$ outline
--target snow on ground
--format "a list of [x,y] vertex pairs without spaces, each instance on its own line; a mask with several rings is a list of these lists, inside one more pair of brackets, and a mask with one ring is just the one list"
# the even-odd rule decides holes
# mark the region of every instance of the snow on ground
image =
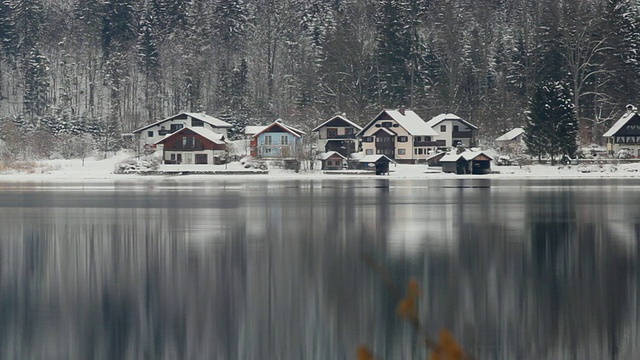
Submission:
[[[248,180],[327,179],[385,178],[392,179],[443,179],[470,178],[485,179],[580,178],[627,178],[640,176],[640,163],[629,164],[577,165],[564,166],[563,165],[492,166],[493,173],[485,175],[459,175],[444,173],[438,168],[425,165],[390,164],[390,175],[363,174],[359,171],[351,171],[352,174],[337,174],[320,170],[297,172],[270,166],[268,174],[190,175],[181,176],[171,175],[157,175],[115,174],[114,170],[119,162],[131,157],[125,153],[121,153],[105,159],[88,158],[84,160],[78,159],[65,160],[61,159],[41,161],[37,162],[36,168],[25,171],[12,170],[0,172],[0,182],[27,181],[75,182],[134,180],[138,179],[149,180],[160,180],[170,178],[175,180],[186,179],[212,179],[227,180],[231,178]],[[159,170],[188,171],[230,171],[247,170],[240,162],[234,162],[226,165],[160,165]]]

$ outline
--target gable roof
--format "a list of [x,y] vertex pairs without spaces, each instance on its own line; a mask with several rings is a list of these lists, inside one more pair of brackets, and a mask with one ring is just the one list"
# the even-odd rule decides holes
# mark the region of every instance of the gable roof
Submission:
[[172,137],[176,136],[182,133],[186,130],[189,130],[211,141],[216,144],[226,144],[226,142],[223,135],[202,127],[185,127],[173,133],[167,135],[161,139],[155,142],[154,144],[160,144],[166,141]]
[[365,163],[370,162],[374,163],[380,160],[384,160],[385,158],[388,162],[392,162],[394,163],[396,162],[392,159],[391,159],[385,155],[381,154],[374,154],[370,155],[367,155],[363,157],[358,160],[360,163]]
[[518,127],[511,130],[497,138],[496,139],[495,141],[509,141],[513,140],[519,136],[523,134],[524,134],[525,130],[522,128]]
[[446,120],[456,120],[461,122],[467,126],[476,130],[478,129],[477,126],[476,126],[465,120],[454,114],[450,113],[444,113],[438,115],[427,121],[427,125],[431,128]]
[[272,128],[277,126],[281,127],[284,131],[290,133],[296,137],[301,137],[307,133],[288,125],[284,124],[281,119],[278,119],[271,124],[266,126],[261,130],[254,134],[253,137],[259,136],[261,134],[265,132],[266,132]]
[[170,121],[185,115],[194,119],[200,120],[211,125],[211,126],[221,128],[230,128],[233,126],[226,122],[219,119],[203,113],[182,112],[164,119],[145,126],[133,131],[133,133],[139,133],[145,130],[154,126],[159,125],[165,122]]
[[461,159],[468,161],[474,160],[476,158],[480,156],[486,157],[490,160],[493,160],[493,158],[485,153],[481,151],[465,151],[459,154],[448,153],[441,158],[439,162],[456,162]]
[[623,126],[627,124],[634,116],[638,115],[639,114],[635,111],[630,111],[622,116],[608,131],[603,134],[603,137],[610,137],[614,136],[617,132],[621,130]]
[[252,136],[260,132],[266,128],[268,126],[263,126],[265,125],[261,126],[246,126],[244,130],[244,134],[246,135],[250,135]]
[[332,157],[332,156],[336,156],[336,155],[346,160],[346,157],[339,153],[340,152],[332,151],[328,151],[330,152],[323,153],[318,156],[318,159],[322,161],[326,160]]
[[317,131],[324,126],[333,121],[338,120],[343,121],[349,125],[355,127],[358,131],[362,130],[362,127],[344,117],[340,115],[337,115],[319,125],[312,130],[313,132]]
[[383,110],[361,130],[355,135],[360,136],[370,128],[377,121],[385,114],[395,121],[408,132],[411,136],[438,136],[439,134],[426,124],[423,119],[419,117],[416,113],[411,110],[394,110],[387,109]]

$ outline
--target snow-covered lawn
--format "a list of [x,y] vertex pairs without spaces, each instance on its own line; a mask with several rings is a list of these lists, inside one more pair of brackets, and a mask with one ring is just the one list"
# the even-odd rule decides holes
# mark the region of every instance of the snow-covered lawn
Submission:
[[[175,179],[187,179],[202,178],[226,180],[231,177],[255,180],[264,179],[343,179],[366,178],[411,179],[426,179],[485,178],[496,179],[563,178],[640,177],[640,164],[574,165],[568,166],[558,165],[492,166],[493,173],[486,175],[459,175],[442,173],[440,169],[421,164],[417,165],[398,164],[390,166],[391,174],[385,175],[363,174],[359,171],[352,174],[337,174],[320,170],[296,172],[276,167],[270,165],[268,174],[226,175],[204,175],[170,176]],[[164,179],[170,175],[114,174],[115,165],[132,156],[125,153],[121,153],[105,159],[88,158],[84,160],[78,159],[65,160],[61,159],[32,162],[34,167],[18,170],[0,170],[0,181],[44,181],[69,182],[111,181],[145,179],[143,180]],[[233,172],[251,170],[245,168],[239,161],[224,165],[160,165],[159,170],[186,171],[226,171]]]

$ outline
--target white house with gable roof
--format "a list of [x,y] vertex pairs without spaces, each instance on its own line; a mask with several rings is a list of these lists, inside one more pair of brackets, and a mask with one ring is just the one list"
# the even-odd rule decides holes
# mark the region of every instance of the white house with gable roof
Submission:
[[475,140],[475,135],[478,129],[476,126],[454,114],[448,113],[437,115],[427,122],[427,126],[439,134],[435,137],[435,141],[440,140],[444,142],[443,147],[452,147],[460,145],[467,147],[474,146]]
[[159,140],[163,139],[166,135],[171,134],[183,128],[203,128],[214,132],[224,136],[224,139],[228,137],[227,131],[232,125],[219,119],[203,113],[198,113],[184,112],[169,117],[154,123],[144,126],[132,132],[138,139],[141,146],[156,144]]

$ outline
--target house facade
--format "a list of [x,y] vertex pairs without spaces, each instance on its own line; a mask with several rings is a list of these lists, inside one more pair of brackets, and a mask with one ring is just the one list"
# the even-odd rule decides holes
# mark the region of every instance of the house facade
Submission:
[[224,136],[226,140],[228,137],[228,130],[232,125],[219,119],[203,113],[196,113],[184,112],[145,126],[138,129],[133,132],[140,144],[142,146],[155,144],[166,136],[184,128],[201,128],[209,130]]
[[454,147],[460,145],[467,147],[475,146],[475,138],[478,128],[474,125],[454,114],[447,113],[449,114],[441,114],[436,116],[427,122],[427,125],[438,134],[434,139],[444,143],[441,147],[446,148]]
[[198,127],[194,128],[187,127],[178,130],[171,134],[156,142],[155,145],[162,145],[162,158],[164,164],[219,164],[226,162],[226,150],[227,152],[225,137],[208,129]]
[[303,137],[306,133],[291,126],[285,124],[280,119],[265,127],[254,135],[251,140],[250,149],[251,156],[255,157],[268,159],[285,158],[292,158],[298,150],[301,149]]
[[362,149],[365,156],[372,155],[384,155],[398,162],[407,163],[423,162],[436,148],[445,144],[434,139],[440,135],[432,129],[413,111],[404,109],[392,110],[387,109],[382,111],[361,130],[357,135],[362,141]]
[[524,135],[526,131],[522,128],[517,127],[511,130],[500,136],[495,140],[498,146],[498,150],[504,153],[514,153],[521,149],[525,148]]
[[363,128],[341,115],[336,115],[313,129],[312,131],[316,133],[318,138],[316,146],[316,150],[320,152],[328,152],[335,151],[348,158],[353,153],[359,151],[359,141],[356,135]]
[[603,136],[607,141],[607,150],[610,155],[615,155],[621,150],[625,149],[632,156],[636,157],[640,156],[640,116],[636,107],[632,105],[627,105],[626,112]]

